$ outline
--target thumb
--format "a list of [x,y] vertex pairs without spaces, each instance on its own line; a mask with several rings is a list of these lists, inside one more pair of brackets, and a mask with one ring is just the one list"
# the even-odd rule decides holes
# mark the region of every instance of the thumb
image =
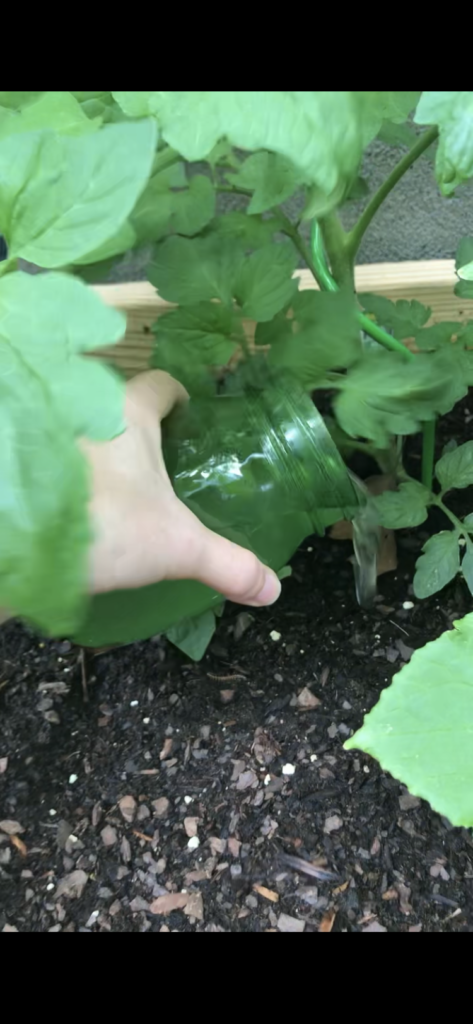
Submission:
[[270,605],[278,599],[281,591],[281,584],[275,573],[261,562],[252,552],[220,536],[199,523],[193,537],[192,554],[188,551],[186,561],[186,576],[206,584],[234,602],[256,606]]

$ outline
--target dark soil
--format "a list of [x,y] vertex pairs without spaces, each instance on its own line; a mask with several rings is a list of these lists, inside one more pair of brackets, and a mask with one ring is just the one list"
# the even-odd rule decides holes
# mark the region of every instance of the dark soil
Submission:
[[[20,624],[9,623],[0,631],[0,819],[12,819],[8,834],[0,830],[0,931],[147,931],[473,931],[473,842],[469,830],[454,828],[362,754],[344,752],[343,743],[409,655],[472,608],[465,584],[456,582],[440,595],[422,603],[412,597],[413,566],[428,531],[422,529],[399,535],[399,571],[380,577],[378,604],[371,614],[355,604],[349,545],[316,539],[305,543],[293,560],[293,572],[277,605],[251,614],[229,605],[207,656],[196,666],[159,638],[99,655],[82,654],[67,642],[43,642]],[[307,687],[321,703],[304,711],[297,697]]]

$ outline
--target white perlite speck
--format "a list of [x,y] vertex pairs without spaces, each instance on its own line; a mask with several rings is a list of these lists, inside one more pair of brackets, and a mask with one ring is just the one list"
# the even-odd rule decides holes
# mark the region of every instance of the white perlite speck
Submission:
[[286,763],[282,768],[282,774],[288,776],[290,776],[294,774],[296,769],[295,766],[289,763]]

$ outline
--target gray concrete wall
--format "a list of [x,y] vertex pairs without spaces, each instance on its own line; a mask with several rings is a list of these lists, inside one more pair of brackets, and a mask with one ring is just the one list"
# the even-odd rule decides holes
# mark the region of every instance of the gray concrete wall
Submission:
[[[473,235],[473,183],[461,187],[453,198],[447,199],[440,195],[435,179],[432,159],[426,156],[417,161],[396,186],[376,215],[365,236],[358,258],[359,263],[373,263],[386,261],[421,260],[454,257],[458,241],[466,235]],[[375,142],[367,150],[362,173],[368,182],[371,194],[376,190],[399,159],[401,150]],[[109,280],[122,281],[144,279],[148,251],[126,257],[114,270]],[[348,228],[354,224],[366,201],[348,204],[341,213],[344,226]],[[226,195],[219,198],[220,210],[231,209],[242,205],[239,199]],[[300,205],[295,201],[286,205],[288,216],[296,217],[300,211]]]

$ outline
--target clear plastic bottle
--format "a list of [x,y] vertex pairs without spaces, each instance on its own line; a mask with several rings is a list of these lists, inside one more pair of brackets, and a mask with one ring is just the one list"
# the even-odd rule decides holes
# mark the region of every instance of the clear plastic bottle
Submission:
[[[365,499],[348,471],[322,419],[309,397],[292,382],[285,381],[265,390],[241,396],[229,394],[203,399],[191,399],[187,405],[177,408],[163,424],[163,456],[176,493],[207,527],[251,550],[276,572],[281,569],[306,537],[342,518],[354,518]],[[185,617],[192,617],[221,603],[222,596],[198,581],[164,581],[147,587],[98,595],[90,603],[86,621],[74,639],[81,644],[94,647],[146,638],[165,631]]]

